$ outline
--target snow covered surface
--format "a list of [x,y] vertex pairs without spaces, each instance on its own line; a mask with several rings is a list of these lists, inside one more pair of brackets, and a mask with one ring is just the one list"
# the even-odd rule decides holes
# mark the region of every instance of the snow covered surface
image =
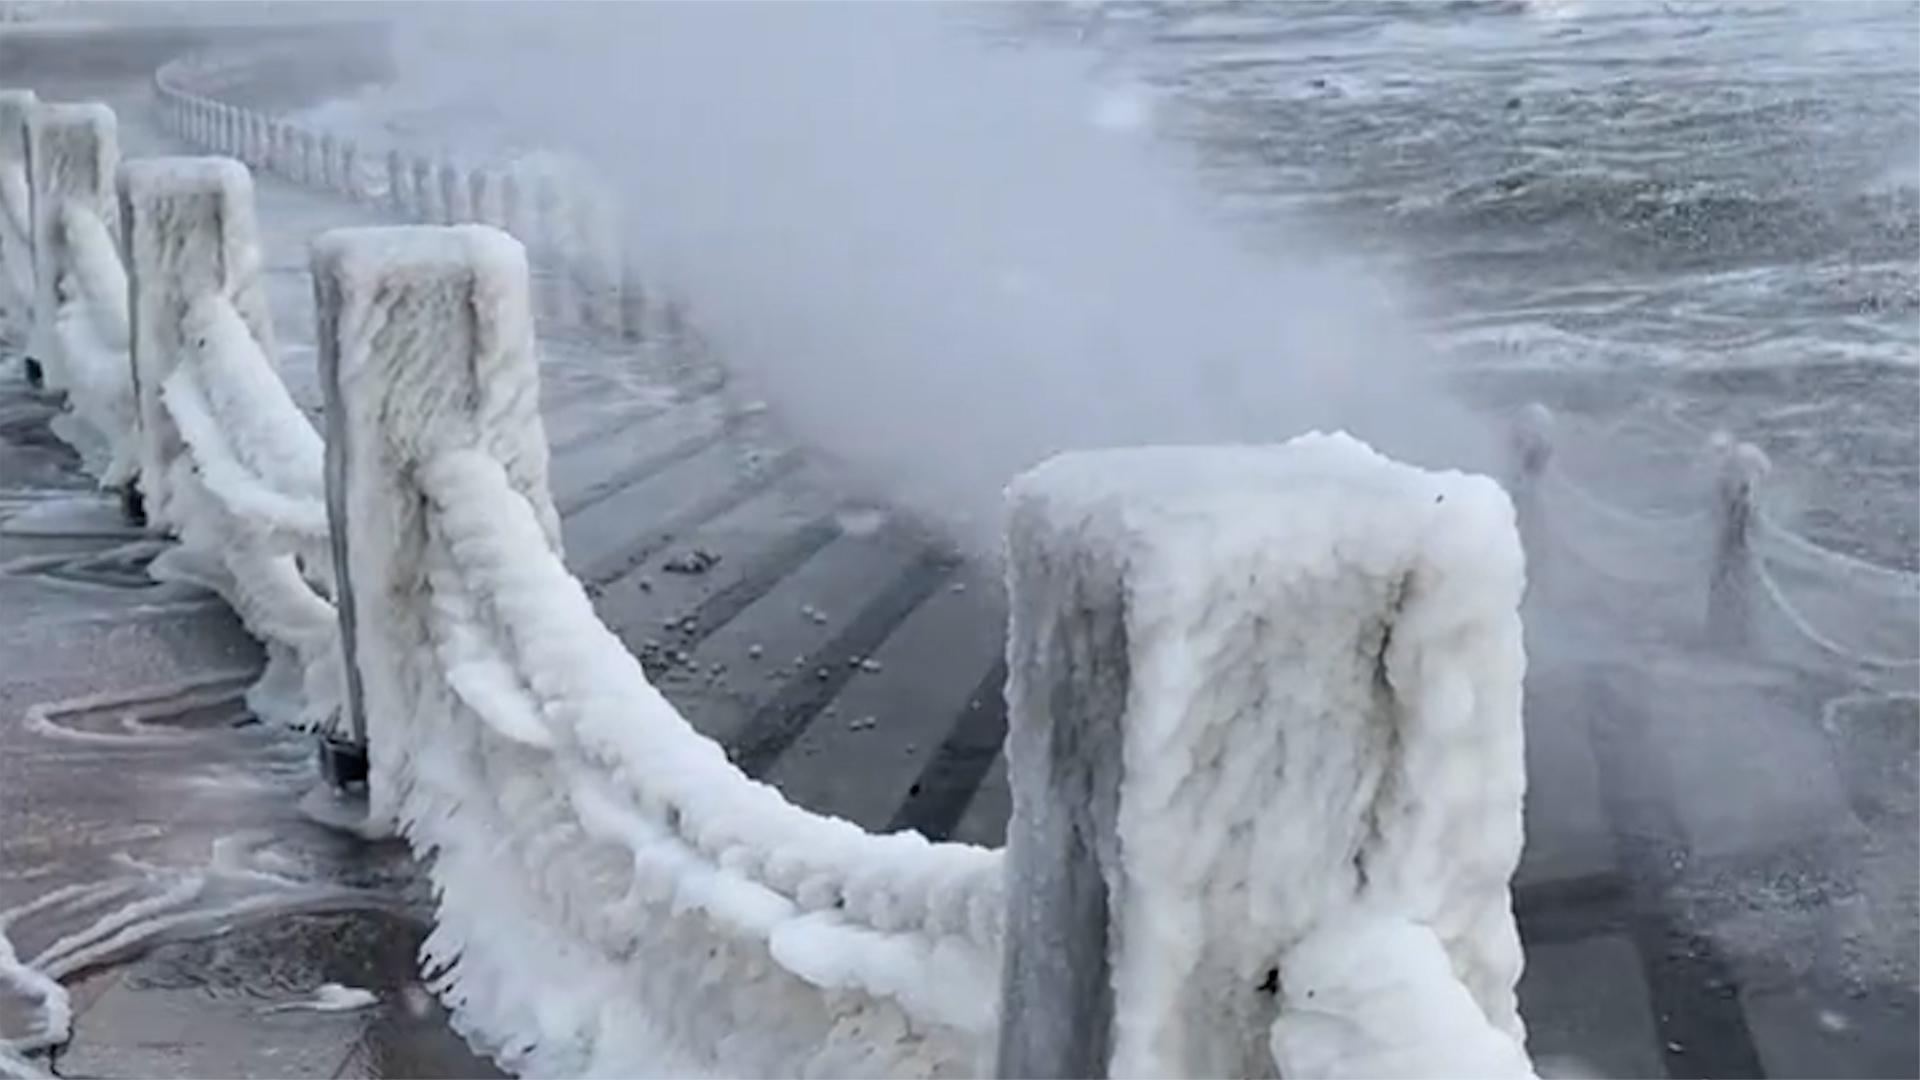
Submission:
[[[1062,455],[1011,486],[1009,751],[1015,811],[1009,833],[1008,1010],[1002,1065],[1016,1072],[1099,1064],[1032,1057],[1074,1031],[1094,1026],[1086,1057],[1108,1052],[1112,1075],[1254,1075],[1270,1070],[1270,1030],[1303,979],[1320,994],[1343,994],[1354,1018],[1405,1007],[1474,1020],[1433,1029],[1432,1060],[1483,1060],[1476,1046],[1500,1046],[1524,1068],[1514,988],[1522,965],[1507,886],[1522,847],[1521,556],[1508,498],[1488,479],[1399,466],[1348,437],[1309,435],[1278,448],[1144,449]],[[1410,957],[1403,976],[1339,968],[1293,952],[1356,910],[1371,913],[1342,935],[1375,943],[1405,923],[1433,936],[1444,955],[1446,979]],[[1367,1072],[1404,1032],[1348,1023],[1280,1029],[1287,1056],[1335,1071]],[[1061,992],[1101,963],[1111,963],[1112,1002],[1104,1015],[1059,1016]],[[1114,940],[1072,943],[1089,910],[1111,910]]]

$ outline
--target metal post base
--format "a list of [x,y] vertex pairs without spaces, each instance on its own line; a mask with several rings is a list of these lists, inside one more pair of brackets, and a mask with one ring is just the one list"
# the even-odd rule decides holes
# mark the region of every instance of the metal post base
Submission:
[[345,792],[355,787],[364,788],[368,781],[369,766],[366,746],[329,737],[321,737],[318,746],[320,771],[325,782],[336,791]]
[[122,511],[127,521],[137,526],[145,527],[148,523],[144,505],[144,496],[136,483],[130,482],[120,489]]

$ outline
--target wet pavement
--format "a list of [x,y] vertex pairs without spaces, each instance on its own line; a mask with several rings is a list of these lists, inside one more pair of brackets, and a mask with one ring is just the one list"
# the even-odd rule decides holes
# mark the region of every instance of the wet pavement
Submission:
[[[72,995],[73,1040],[36,1064],[64,1075],[474,1075],[482,1072],[421,987],[413,958],[430,903],[404,849],[331,834],[301,816],[296,803],[318,783],[309,740],[251,722],[240,699],[259,651],[213,598],[142,576],[160,542],[128,528],[44,428],[52,406],[0,368],[0,838],[0,925],[21,959],[58,973]],[[1687,636],[1684,598],[1631,603],[1566,575],[1530,599],[1528,844],[1516,890],[1528,966],[1521,999],[1541,1068],[1560,1075],[1915,1075],[1914,914],[1914,688],[1906,682],[1759,652],[1726,656]],[[996,568],[962,558],[901,514],[848,501],[831,469],[783,440],[772,417],[732,399],[719,371],[681,341],[618,346],[543,332],[543,399],[567,557],[603,616],[691,721],[800,804],[868,826],[998,844],[1007,818],[1000,652],[1004,612]],[[283,370],[299,402],[317,410],[304,242],[323,227],[381,220],[377,212],[261,178],[258,192]],[[115,103],[128,156],[178,151],[148,123],[144,83],[107,80],[80,89]],[[1543,397],[1573,413],[1597,390],[1573,378],[1477,391],[1491,409],[1506,396]],[[327,984],[374,992],[378,1005],[339,1013],[299,1008]],[[11,1038],[34,1023],[31,993],[0,990],[0,1027]]]

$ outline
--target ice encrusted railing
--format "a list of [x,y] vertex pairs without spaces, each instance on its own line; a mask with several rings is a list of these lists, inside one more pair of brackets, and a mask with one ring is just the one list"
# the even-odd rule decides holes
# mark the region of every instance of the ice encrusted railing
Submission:
[[251,181],[244,166],[226,159],[158,158],[118,164],[115,117],[104,105],[46,104],[18,92],[8,96],[0,142],[19,142],[32,165],[27,194],[30,244],[10,235],[4,247],[6,278],[29,283],[28,327],[14,332],[14,345],[31,358],[46,389],[65,398],[52,430],[74,447],[103,487],[122,491],[131,515],[181,541],[153,560],[153,576],[208,586],[228,601],[267,650],[268,667],[247,698],[257,716],[328,733],[341,715],[337,617],[329,598],[332,569],[324,506],[323,445],[272,367],[273,338],[260,278]]
[[[1920,575],[1875,566],[1813,543],[1782,524],[1762,501],[1766,459],[1756,448],[1724,436],[1695,456],[1701,497],[1693,510],[1658,512],[1618,505],[1557,469],[1543,469],[1531,491],[1523,491],[1528,452],[1547,464],[1553,417],[1535,413],[1520,420],[1520,442],[1512,477],[1523,518],[1530,520],[1530,574],[1574,589],[1594,610],[1644,610],[1634,591],[1700,599],[1696,615],[1682,618],[1724,645],[1764,645],[1773,652],[1803,652],[1809,665],[1837,665],[1872,678],[1904,679],[1920,665]],[[253,52],[184,60],[163,69],[157,81],[165,111],[182,133],[225,153],[254,153],[250,160],[300,182],[385,204],[402,218],[437,223],[472,221],[496,225],[521,239],[546,271],[535,278],[542,325],[636,336],[651,313],[633,257],[606,244],[618,234],[617,214],[592,184],[491,166],[462,166],[403,145],[385,148],[383,165],[349,139],[310,132],[194,91],[215,83],[200,68],[247,69],[274,62],[275,52]],[[687,335],[682,305],[668,300],[657,313],[670,340]]]
[[[619,245],[624,232],[612,192],[577,163],[457,163],[446,154],[319,131],[242,105],[216,100],[223,87],[256,71],[292,62],[311,64],[311,58],[291,57],[284,46],[180,58],[160,68],[153,82],[162,120],[180,137],[300,184],[329,191],[357,201],[380,205],[401,219],[430,224],[480,223],[500,228],[523,242],[533,265],[537,311],[549,333],[557,330],[628,342],[639,338],[647,321],[658,318],[662,332],[675,341],[686,329],[683,305],[670,298],[655,304],[633,253]],[[330,74],[342,90],[364,71],[351,64]]]
[[[330,237],[317,254],[331,460],[273,372],[244,169],[228,161],[129,163],[118,218],[97,209],[112,150],[110,113],[28,103],[20,137],[42,148],[30,193],[40,308],[112,345],[116,223],[131,273],[124,397],[83,407],[73,373],[92,364],[113,388],[111,347],[79,356],[58,336],[36,339],[78,418],[98,415],[102,442],[135,457],[156,524],[183,537],[172,563],[204,569],[284,662],[256,694],[256,709],[294,701],[296,720],[322,725],[340,696],[364,703],[378,811],[396,817],[433,868],[442,904],[428,956],[464,1030],[513,1068],[529,1072],[887,1073],[1504,1074],[1526,1069],[1512,993],[1520,962],[1507,892],[1520,833],[1518,558],[1508,506],[1489,482],[1404,469],[1338,437],[1261,450],[1145,451],[1066,457],[1012,486],[1009,763],[1016,810],[1005,854],[864,831],[801,811],[740,773],[651,687],[560,562],[535,398],[527,267],[517,244],[483,228],[357,232]],[[1894,604],[1913,577],[1845,560],[1776,528],[1755,499],[1765,459],[1731,444],[1717,450],[1712,510],[1658,518],[1617,505],[1546,469],[1553,445],[1536,413],[1514,488],[1531,528],[1650,550],[1648,536],[1704,535],[1707,628],[1747,626],[1753,589],[1831,577]],[[1609,563],[1618,580],[1667,589],[1650,558]],[[1856,663],[1908,663],[1827,640]],[[217,131],[224,115],[209,101],[192,119]],[[1579,548],[1541,543],[1546,568]],[[280,132],[280,147],[329,150]]]
[[517,243],[490,229],[344,230],[321,239],[314,261],[323,307],[322,353],[334,422],[335,519],[344,536],[343,595],[351,598],[355,662],[364,686],[375,812],[395,817],[431,864],[441,909],[425,955],[465,1032],[516,1072],[909,1075],[980,1072],[990,1066],[1002,906],[998,855],[968,846],[930,844],[915,833],[874,838],[846,822],[805,813],[742,774],[661,697],[561,563],[540,421],[524,271]]
[[[1767,498],[1770,461],[1759,448],[1722,432],[1676,430],[1678,421],[1654,419],[1665,442],[1696,449],[1672,471],[1697,494],[1695,510],[1627,508],[1591,490],[1555,462],[1555,442],[1583,435],[1536,403],[1515,418],[1510,483],[1527,543],[1530,580],[1594,610],[1631,610],[1631,621],[1652,628],[1664,620],[1721,649],[1740,649],[1820,669],[1845,668],[1860,679],[1906,685],[1920,665],[1920,574],[1878,566],[1813,543],[1784,525]],[[1601,442],[1639,442],[1643,432],[1606,431]]]
[[487,227],[340,230],[315,245],[323,381],[329,390],[329,486],[345,624],[370,739],[372,798],[429,861],[440,908],[425,957],[463,1032],[514,1071],[536,1074],[1004,1075],[1526,1073],[1513,989],[1521,965],[1507,885],[1520,848],[1520,563],[1509,503],[1489,480],[1413,471],[1336,436],[1265,449],[1114,452],[1061,458],[1014,483],[1011,533],[1010,756],[1016,812],[1006,853],[885,834],[805,812],[739,770],[661,696],[564,567],[547,480],[524,259],[519,244]]

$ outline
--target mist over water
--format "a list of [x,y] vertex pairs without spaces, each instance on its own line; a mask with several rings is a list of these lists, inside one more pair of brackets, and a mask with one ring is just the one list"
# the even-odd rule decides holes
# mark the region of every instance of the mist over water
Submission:
[[1281,440],[1311,429],[1347,428],[1389,453],[1425,464],[1490,465],[1480,426],[1438,388],[1392,284],[1360,271],[1326,240],[1256,253],[1212,214],[1182,148],[1153,138],[1153,93],[1098,71],[1088,56],[1050,47],[1006,47],[981,27],[1004,11],[936,5],[725,5],[524,6],[410,10],[398,33],[399,66],[431,101],[474,103],[476,125],[511,143],[577,152],[612,183],[642,268],[680,296],[729,369],[805,442],[839,460],[881,494],[943,519],[976,543],[996,537],[999,489],[1016,472],[1061,449],[1123,444]]

